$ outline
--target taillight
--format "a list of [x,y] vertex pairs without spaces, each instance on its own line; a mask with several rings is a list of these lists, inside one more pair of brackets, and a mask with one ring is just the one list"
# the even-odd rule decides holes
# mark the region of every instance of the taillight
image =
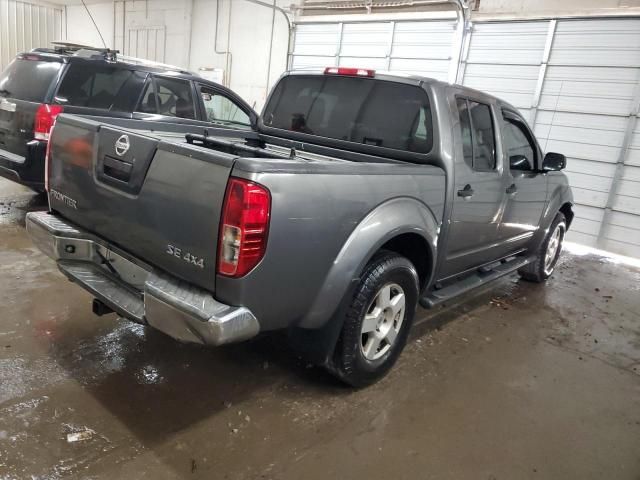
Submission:
[[[50,174],[51,162],[50,155],[51,157],[51,142],[47,142],[45,153],[45,189],[48,193],[49,189]],[[49,135],[51,135],[55,126],[55,117],[53,123],[49,131]]]
[[219,274],[232,277],[241,277],[253,269],[263,257],[266,250],[269,223],[271,200],[269,190],[258,184],[239,178],[230,178],[226,190],[220,227],[220,234],[217,270]]
[[346,67],[328,67],[324,69],[324,74],[328,74],[350,76],[375,77],[375,70],[369,69],[356,68]]
[[58,114],[62,113],[63,107],[59,105],[40,104],[35,116],[34,127],[34,137],[35,139],[48,141],[50,135],[50,131]]

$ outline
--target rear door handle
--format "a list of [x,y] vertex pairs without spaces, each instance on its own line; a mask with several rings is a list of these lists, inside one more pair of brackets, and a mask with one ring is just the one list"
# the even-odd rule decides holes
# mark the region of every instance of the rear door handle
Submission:
[[458,196],[466,199],[472,197],[474,194],[474,190],[472,189],[470,184],[467,184],[463,189],[459,190],[458,190],[457,194]]
[[515,184],[511,184],[506,190],[506,193],[510,195],[513,195],[517,193],[517,187]]

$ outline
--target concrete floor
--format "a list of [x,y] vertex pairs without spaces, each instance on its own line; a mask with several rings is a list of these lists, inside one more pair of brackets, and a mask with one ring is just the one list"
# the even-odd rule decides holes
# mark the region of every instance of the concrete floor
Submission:
[[179,344],[159,332],[110,317],[97,318],[90,311],[90,296],[64,279],[51,262],[32,247],[22,227],[25,210],[43,207],[29,192],[0,181],[0,421],[0,478],[255,479],[554,479],[640,479],[640,271],[600,257],[564,255],[558,271],[546,286],[527,284],[512,276],[447,308],[433,312],[419,311],[421,321],[394,371],[380,383],[360,392],[343,388],[320,369],[307,366],[287,349],[281,335],[268,335],[244,344],[215,349]]

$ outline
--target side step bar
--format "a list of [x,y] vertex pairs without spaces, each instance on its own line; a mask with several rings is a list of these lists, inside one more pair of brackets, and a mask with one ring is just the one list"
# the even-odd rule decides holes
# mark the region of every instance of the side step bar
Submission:
[[429,292],[425,296],[421,297],[419,303],[425,308],[432,308],[444,302],[513,272],[522,267],[535,260],[535,256],[527,257],[516,257],[501,263],[490,269],[486,267],[463,279],[446,287]]

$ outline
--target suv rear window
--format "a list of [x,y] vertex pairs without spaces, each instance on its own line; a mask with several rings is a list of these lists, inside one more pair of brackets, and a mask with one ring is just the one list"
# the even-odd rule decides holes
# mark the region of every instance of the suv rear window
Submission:
[[404,84],[367,78],[339,76],[293,75],[280,81],[265,109],[263,117],[266,126],[328,138],[418,153],[429,153],[433,143],[433,129],[430,105],[426,93],[418,87]]
[[0,96],[5,97],[28,101],[39,102],[43,102],[50,87],[53,81],[56,77],[62,65],[58,62],[21,59],[18,58],[8,65],[6,69],[0,74]]
[[60,85],[57,96],[67,100],[62,104],[76,106],[109,110],[112,109],[128,80],[133,76],[134,72],[120,67],[101,65],[88,65],[80,62],[71,64]]

